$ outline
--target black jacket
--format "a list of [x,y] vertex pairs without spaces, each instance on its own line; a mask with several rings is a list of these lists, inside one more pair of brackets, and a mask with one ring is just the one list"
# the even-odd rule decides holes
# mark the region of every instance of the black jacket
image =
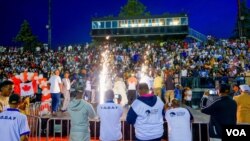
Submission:
[[221,138],[222,136],[222,126],[225,125],[235,125],[236,123],[236,119],[237,105],[236,103],[231,97],[227,96],[222,96],[215,100],[216,101],[211,102],[211,104],[207,105],[208,99],[209,98],[203,97],[201,100],[201,112],[211,116],[210,117],[209,128],[209,133],[211,138]]

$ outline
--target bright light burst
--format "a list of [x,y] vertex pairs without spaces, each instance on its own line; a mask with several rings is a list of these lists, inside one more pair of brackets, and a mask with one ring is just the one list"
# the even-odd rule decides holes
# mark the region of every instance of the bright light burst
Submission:
[[108,54],[109,54],[108,50],[105,50],[102,54],[102,69],[99,76],[100,80],[99,78],[100,82],[99,80],[100,97],[100,104],[104,103],[104,98],[105,92],[107,89],[107,79],[109,79],[108,74],[108,56],[109,58]]

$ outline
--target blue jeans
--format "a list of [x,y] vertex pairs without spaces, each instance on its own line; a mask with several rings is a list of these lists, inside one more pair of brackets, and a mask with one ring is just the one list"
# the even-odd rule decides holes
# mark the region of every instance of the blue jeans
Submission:
[[56,112],[58,110],[60,103],[61,94],[59,93],[51,93],[52,99],[52,112]]

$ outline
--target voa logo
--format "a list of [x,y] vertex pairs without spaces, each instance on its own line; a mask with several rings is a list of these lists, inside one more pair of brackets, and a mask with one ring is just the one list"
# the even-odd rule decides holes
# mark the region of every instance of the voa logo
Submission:
[[229,136],[233,135],[234,136],[246,136],[246,133],[244,129],[239,129],[241,130],[237,129],[226,129],[227,135]]

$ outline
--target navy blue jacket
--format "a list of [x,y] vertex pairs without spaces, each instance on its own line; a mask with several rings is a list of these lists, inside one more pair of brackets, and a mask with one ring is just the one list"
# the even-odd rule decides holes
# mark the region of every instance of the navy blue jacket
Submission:
[[236,103],[231,97],[227,96],[222,96],[210,103],[212,104],[208,105],[207,106],[208,98],[204,97],[201,100],[201,112],[211,116],[210,117],[209,128],[209,133],[211,138],[221,138],[222,136],[222,126],[225,125],[236,125],[236,119],[237,105]]

